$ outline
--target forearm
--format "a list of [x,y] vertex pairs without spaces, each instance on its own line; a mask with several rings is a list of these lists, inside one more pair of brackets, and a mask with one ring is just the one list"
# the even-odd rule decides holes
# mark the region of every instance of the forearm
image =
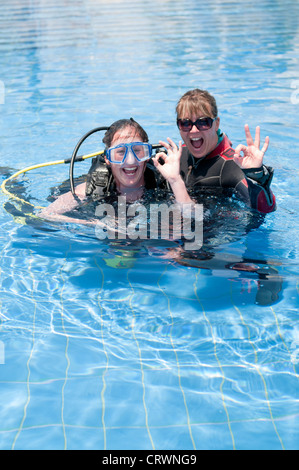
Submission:
[[[84,189],[85,191],[85,182],[83,185],[79,185],[76,189],[76,198],[70,191],[60,196],[51,204],[40,212],[38,215],[43,218],[54,221],[71,221],[70,217],[63,215],[77,208],[79,204],[86,199]],[[76,218],[72,220],[77,220]]]
[[273,193],[270,188],[270,184],[261,184],[257,181],[252,178],[247,177],[242,180],[235,188],[237,192],[245,202],[247,202],[253,209],[257,210],[262,213],[269,213],[275,211],[276,207],[276,202],[275,197]]
[[168,180],[174,195],[177,203],[183,204],[188,203],[193,203],[193,202],[189,195],[184,182],[181,176],[176,177],[178,178]]
[[258,168],[252,168],[247,170],[243,170],[246,176],[249,188],[249,190],[252,202],[259,211],[266,213],[274,211],[276,208],[275,196],[274,195],[270,188],[274,172],[273,168],[263,165]]
[[89,220],[79,219],[62,214],[52,212],[45,210],[46,211],[42,211],[37,215],[40,217],[49,221],[56,222],[62,222],[75,224],[92,225],[96,225],[97,221],[95,220]]

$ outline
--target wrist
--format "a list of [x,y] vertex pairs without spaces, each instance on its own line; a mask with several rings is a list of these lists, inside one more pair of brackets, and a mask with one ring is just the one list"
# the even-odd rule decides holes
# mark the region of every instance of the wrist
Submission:
[[271,182],[273,175],[273,169],[264,165],[259,166],[261,167],[256,168],[252,168],[244,170],[242,171],[245,173],[246,177],[251,179],[261,185],[269,185],[269,182]]
[[182,184],[183,183],[184,185],[183,180],[180,174],[176,175],[178,176],[168,178],[167,180],[170,185],[173,186],[178,186]]
[[192,203],[192,201],[189,195],[184,182],[181,176],[179,174],[179,177],[168,180],[169,183],[171,187],[177,202],[180,203]]

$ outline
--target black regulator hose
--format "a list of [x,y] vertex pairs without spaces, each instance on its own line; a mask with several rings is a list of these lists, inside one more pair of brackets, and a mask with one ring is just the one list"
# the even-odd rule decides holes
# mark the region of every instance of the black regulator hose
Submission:
[[82,137],[77,144],[73,152],[70,162],[69,179],[70,177],[71,191],[72,193],[75,197],[74,176],[74,165],[75,161],[83,161],[83,157],[77,157],[77,156],[79,149],[83,143],[88,137],[97,132],[107,130],[110,128],[108,127],[98,127],[91,130]]

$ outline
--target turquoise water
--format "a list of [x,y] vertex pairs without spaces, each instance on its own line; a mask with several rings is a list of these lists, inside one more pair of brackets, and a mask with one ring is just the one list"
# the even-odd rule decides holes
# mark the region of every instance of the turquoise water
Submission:
[[[14,0],[0,7],[0,152],[1,180],[27,166],[70,157],[78,139],[92,127],[108,125],[118,118],[134,116],[147,130],[152,143],[169,136],[178,141],[174,111],[177,100],[188,88],[208,88],[217,98],[222,127],[235,145],[244,142],[244,124],[261,125],[262,137],[271,136],[266,162],[276,169],[272,185],[279,209],[248,231],[248,210],[229,206],[211,213],[215,227],[208,245],[196,256],[178,255],[177,246],[166,242],[126,244],[101,243],[92,232],[75,227],[36,223],[32,217],[23,217],[30,207],[19,205],[1,192],[0,353],[0,449],[298,449],[298,351],[299,343],[298,310],[298,154],[299,58],[298,1],[215,1],[207,8],[198,1],[159,1]],[[61,165],[33,171],[18,179],[24,197],[37,207],[46,205],[51,189],[68,178],[68,166]],[[256,263],[260,268],[260,274],[230,269],[235,262]],[[76,164],[76,175],[88,171],[89,163]]]

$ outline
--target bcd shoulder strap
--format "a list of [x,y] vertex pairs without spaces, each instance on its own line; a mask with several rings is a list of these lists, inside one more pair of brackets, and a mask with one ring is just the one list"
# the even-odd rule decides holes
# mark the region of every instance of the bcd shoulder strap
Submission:
[[86,196],[101,196],[107,193],[112,180],[112,173],[109,167],[105,163],[105,162],[101,156],[93,158],[91,167],[87,175],[86,182]]

